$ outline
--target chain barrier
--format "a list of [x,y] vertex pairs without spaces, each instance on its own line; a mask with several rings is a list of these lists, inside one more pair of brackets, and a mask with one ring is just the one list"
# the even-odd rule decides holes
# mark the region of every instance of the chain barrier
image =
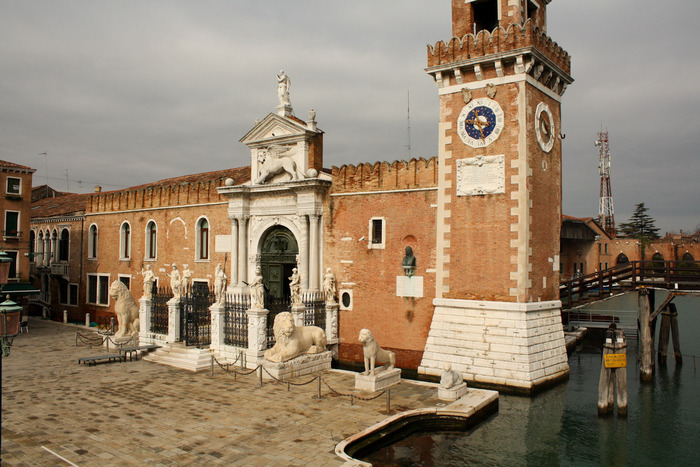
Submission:
[[132,342],[137,335],[133,334],[127,341],[118,343],[113,340],[109,336],[105,336],[105,340],[107,343],[107,349],[109,349],[109,343],[112,343],[116,348],[120,349],[128,344],[132,344]]
[[93,346],[99,345],[100,346],[104,344],[104,339],[100,336],[90,335],[86,335],[79,333],[81,332],[76,331],[75,342],[75,346],[78,346],[80,344],[84,344],[88,345]]
[[212,356],[211,375],[213,377],[214,363],[216,363],[225,373],[234,374],[234,379],[239,375],[247,376],[259,371],[259,385],[261,388],[263,384],[262,375],[263,370],[275,382],[287,385],[287,390],[290,391],[292,385],[299,387],[308,385],[314,382],[318,382],[317,397],[321,399],[321,382],[334,394],[340,397],[349,398],[352,406],[355,400],[366,401],[371,401],[377,399],[382,396],[387,395],[387,412],[390,412],[390,388],[370,397],[364,397],[350,393],[343,393],[334,389],[320,374],[307,381],[301,383],[281,380],[272,375],[262,364],[249,371],[238,371],[234,368],[233,370],[228,369],[238,361],[240,354],[233,363],[222,364],[216,357]]

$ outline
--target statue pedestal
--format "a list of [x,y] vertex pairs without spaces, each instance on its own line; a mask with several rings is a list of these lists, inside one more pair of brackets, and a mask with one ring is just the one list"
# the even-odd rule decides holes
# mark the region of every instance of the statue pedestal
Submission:
[[331,370],[332,353],[328,351],[321,352],[323,353],[302,355],[288,361],[277,363],[264,360],[263,365],[269,374],[278,379],[284,381],[296,377],[315,374],[325,370]]
[[458,385],[448,389],[438,387],[438,398],[441,400],[450,401],[454,401],[464,396],[467,392],[467,382],[463,382]]
[[383,367],[379,368],[375,368],[375,376],[365,375],[359,373],[355,375],[355,389],[357,390],[369,392],[375,392],[380,391],[397,384],[401,381],[401,371],[399,368],[395,368],[388,370]]

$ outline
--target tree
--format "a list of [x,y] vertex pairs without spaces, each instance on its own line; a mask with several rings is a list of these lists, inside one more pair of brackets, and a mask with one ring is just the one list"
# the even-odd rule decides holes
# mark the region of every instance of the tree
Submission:
[[659,230],[655,225],[655,220],[647,214],[648,208],[646,208],[644,203],[640,203],[635,206],[635,210],[629,221],[630,222],[620,224],[620,229],[623,234],[629,237],[647,240],[651,240],[660,238],[658,234]]

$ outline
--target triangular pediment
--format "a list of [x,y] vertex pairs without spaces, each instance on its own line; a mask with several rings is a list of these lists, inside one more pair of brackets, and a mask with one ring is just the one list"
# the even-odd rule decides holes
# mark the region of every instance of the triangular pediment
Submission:
[[254,126],[244,137],[240,139],[240,142],[249,146],[258,143],[268,143],[272,141],[281,140],[302,136],[306,134],[308,130],[305,124],[299,121],[294,117],[284,117],[271,113],[261,121]]

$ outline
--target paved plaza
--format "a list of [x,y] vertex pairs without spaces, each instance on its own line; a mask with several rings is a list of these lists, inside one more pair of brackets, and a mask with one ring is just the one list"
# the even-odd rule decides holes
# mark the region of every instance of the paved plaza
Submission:
[[[300,387],[266,381],[261,388],[255,375],[235,377],[217,368],[213,376],[208,372],[195,373],[141,360],[90,366],[78,364],[78,358],[106,353],[104,347],[75,346],[75,332],[90,333],[86,328],[32,318],[29,324],[30,333],[16,336],[9,358],[2,358],[2,465],[101,465],[245,465],[258,466],[281,465],[330,466],[343,464],[334,452],[335,445],[343,439],[387,417],[385,396],[369,401],[353,401],[334,394],[323,384],[321,400],[317,398],[317,382]],[[391,392],[391,413],[403,410],[441,405],[434,386],[403,382]],[[332,387],[342,393],[353,393],[354,377],[348,372],[328,371],[322,377]],[[298,382],[310,380],[302,377]]]

